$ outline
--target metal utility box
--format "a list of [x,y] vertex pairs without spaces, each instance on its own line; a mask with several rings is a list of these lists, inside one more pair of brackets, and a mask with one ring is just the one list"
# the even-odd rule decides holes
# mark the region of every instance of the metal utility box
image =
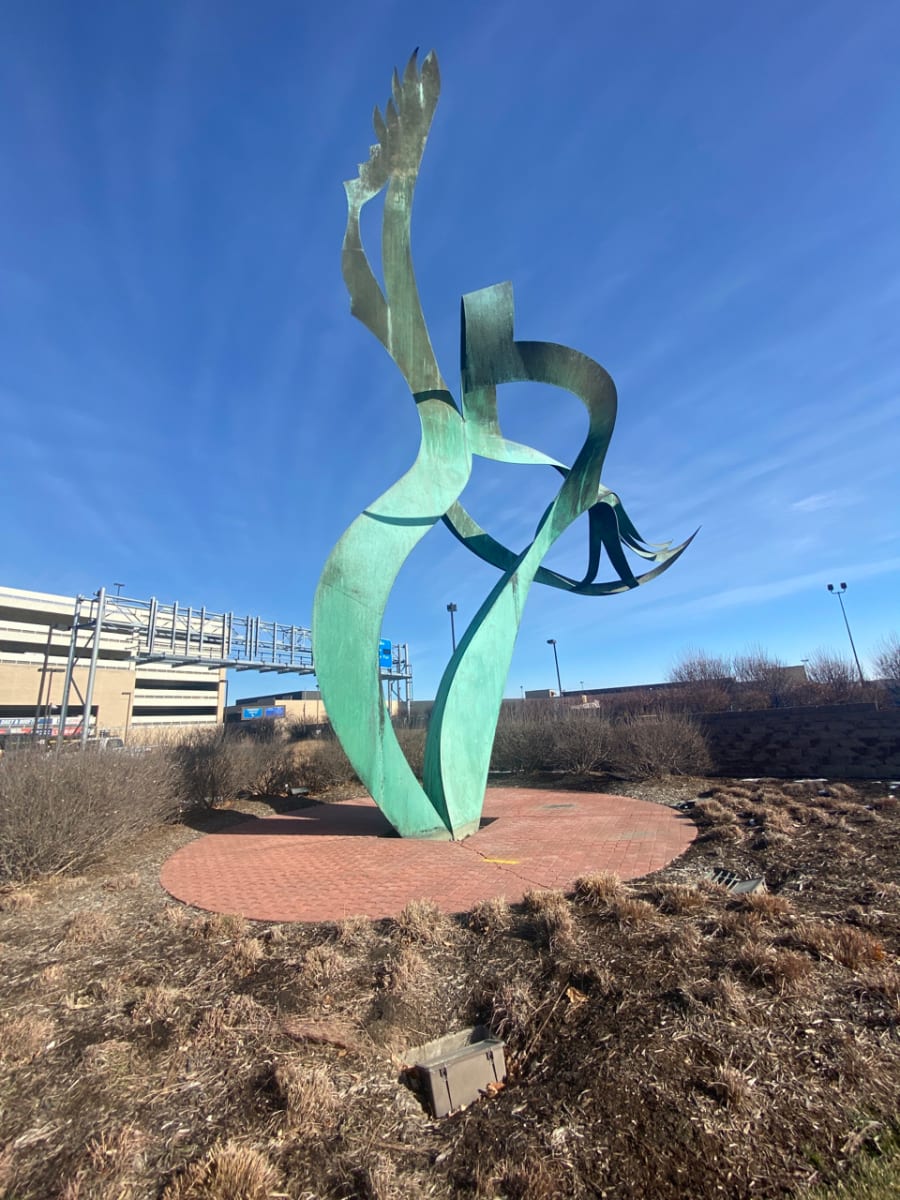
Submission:
[[502,1084],[506,1077],[504,1043],[491,1035],[485,1027],[479,1026],[460,1031],[415,1048],[408,1055],[413,1071],[426,1092],[435,1116],[440,1117],[456,1111],[477,1099],[493,1085]]

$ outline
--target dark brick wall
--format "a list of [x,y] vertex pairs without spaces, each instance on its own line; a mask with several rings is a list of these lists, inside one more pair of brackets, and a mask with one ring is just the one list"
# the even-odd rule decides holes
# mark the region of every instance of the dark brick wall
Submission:
[[878,708],[874,703],[705,714],[697,718],[705,731],[716,771],[721,775],[744,776],[860,778],[900,778],[900,707]]

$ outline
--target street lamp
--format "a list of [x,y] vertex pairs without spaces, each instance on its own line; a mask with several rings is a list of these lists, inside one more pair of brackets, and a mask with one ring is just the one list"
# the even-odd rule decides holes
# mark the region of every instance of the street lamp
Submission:
[[450,615],[452,646],[453,651],[455,654],[457,648],[455,631],[454,614],[458,611],[456,603],[447,603],[447,610]]
[[114,582],[113,586],[116,588],[116,596],[119,596],[123,587],[124,587],[124,583],[120,582]]
[[562,690],[557,648],[557,641],[554,637],[546,640],[553,648],[553,652],[557,678],[558,688],[558,695],[562,697]]
[[846,582],[841,582],[837,591],[832,583],[827,584],[827,589],[831,594],[836,595],[839,600],[844,621],[859,675],[861,684],[865,682],[864,677],[850,628],[843,602],[843,594],[847,591],[847,586]]

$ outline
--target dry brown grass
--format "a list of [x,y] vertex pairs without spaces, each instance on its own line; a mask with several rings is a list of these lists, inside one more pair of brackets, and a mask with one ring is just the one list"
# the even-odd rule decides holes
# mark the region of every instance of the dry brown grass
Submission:
[[707,826],[720,825],[730,825],[735,823],[737,819],[735,814],[731,807],[716,799],[699,800],[693,810],[693,814],[700,824]]
[[404,999],[415,995],[417,989],[427,984],[431,974],[429,966],[419,947],[411,944],[400,944],[387,955],[382,964],[380,977],[383,990],[397,998]]
[[138,872],[130,872],[113,876],[104,881],[103,888],[108,891],[117,891],[130,890],[139,886],[141,882],[141,878]]
[[626,896],[612,901],[609,907],[610,913],[619,927],[632,927],[653,924],[659,920],[659,913],[653,905],[642,899]]
[[364,915],[352,915],[345,918],[338,924],[337,935],[338,942],[342,945],[358,948],[370,945],[375,935],[375,930],[372,920]]
[[[143,859],[122,859],[119,874],[141,867],[138,887],[107,890],[110,867],[87,875],[70,892],[41,881],[35,907],[3,914],[0,1043],[16,1050],[0,1072],[0,1103],[9,1147],[2,1190],[21,1200],[138,1200],[223,1194],[395,1200],[409,1196],[587,1197],[605,1194],[714,1200],[724,1195],[791,1194],[818,1169],[825,1178],[842,1171],[854,1112],[888,1123],[900,1092],[900,1053],[894,1036],[900,1017],[900,812],[843,835],[811,822],[791,824],[782,846],[699,842],[654,881],[626,886],[612,877],[580,884],[574,901],[536,892],[520,910],[490,903],[431,942],[388,921],[259,926],[162,903],[152,870],[163,844],[155,834]],[[396,1078],[408,1047],[480,1022],[504,1036],[510,1073],[507,1086],[447,1122],[434,1122]],[[801,802],[768,782],[718,800],[739,819]],[[712,865],[768,879],[775,893],[740,900],[702,877]],[[75,910],[108,912],[112,925],[104,941],[67,942],[65,924]],[[879,867],[874,877],[843,855],[839,837]],[[223,1154],[226,1147],[263,1156],[261,1174]],[[23,1015],[47,1025],[11,1031],[6,1026]]]
[[531,890],[524,895],[524,908],[531,918],[533,930],[540,943],[545,945],[553,952],[570,952],[576,944],[576,927],[570,904],[562,891],[552,890]]
[[20,912],[34,907],[37,902],[36,896],[31,892],[23,888],[8,889],[0,892],[0,912]]
[[328,987],[344,975],[348,967],[348,958],[344,952],[331,943],[323,943],[309,948],[303,955],[301,974],[304,980],[314,988]]
[[660,911],[669,915],[695,913],[707,908],[710,901],[709,893],[694,885],[678,884],[663,884],[654,889],[654,898]]
[[579,877],[574,883],[574,894],[576,899],[581,902],[596,906],[606,905],[615,900],[623,898],[627,895],[627,889],[618,874],[608,871],[601,871],[590,875]]
[[156,915],[156,919],[160,924],[176,929],[181,929],[193,925],[195,918],[189,909],[180,903],[167,903]]
[[774,918],[789,916],[795,913],[795,907],[787,898],[767,891],[762,891],[748,895],[742,899],[742,903],[749,909],[763,917]]
[[303,1137],[312,1139],[329,1137],[333,1132],[338,1120],[341,1099],[328,1068],[321,1066],[308,1066],[294,1059],[287,1059],[276,1066],[273,1077],[275,1091],[284,1109],[286,1123],[289,1129],[299,1131]]
[[830,959],[848,968],[855,970],[883,963],[886,957],[885,949],[882,941],[851,925],[844,924],[834,925],[812,920],[807,920],[797,925],[793,937],[801,945],[822,957]]
[[812,964],[806,955],[787,950],[777,950],[773,947],[754,940],[747,940],[739,949],[734,960],[735,969],[755,984],[766,986],[777,992],[782,993],[795,989],[809,976],[812,970]]
[[452,929],[451,922],[433,901],[427,898],[410,900],[403,908],[396,921],[396,928],[401,938],[427,945],[436,945],[444,943],[449,939]]
[[60,963],[51,963],[42,969],[38,976],[38,980],[41,987],[52,987],[61,983],[66,978],[66,967]]
[[134,1024],[139,1025],[174,1022],[184,1010],[187,1000],[185,992],[181,989],[163,985],[153,985],[142,990],[142,994],[133,1007],[131,1016]]
[[54,1022],[48,1018],[32,1014],[24,1014],[17,1017],[13,1017],[0,1024],[0,1060],[10,1065],[26,1062],[43,1052],[51,1041],[56,1027]]
[[717,1067],[707,1086],[709,1091],[722,1104],[738,1113],[743,1113],[752,1107],[754,1096],[754,1084],[746,1072],[726,1064]]
[[468,915],[468,927],[476,932],[485,933],[494,933],[507,929],[511,922],[511,912],[509,906],[504,897],[494,897],[477,902]]
[[63,944],[69,948],[78,948],[105,942],[110,938],[114,930],[114,924],[108,912],[96,909],[88,909],[73,914],[66,923]]
[[241,972],[247,972],[253,970],[265,957],[265,947],[260,939],[253,937],[241,937],[234,941],[229,950],[227,956],[228,962]]
[[167,1186],[162,1195],[162,1200],[269,1200],[281,1182],[281,1174],[262,1151],[233,1141],[228,1141],[212,1150],[199,1162],[190,1166]]
[[892,965],[869,969],[862,974],[860,984],[863,993],[876,1001],[884,1010],[886,1018],[893,1023],[900,1022],[900,966]]
[[199,915],[194,920],[194,927],[197,933],[203,938],[217,941],[232,940],[244,937],[248,929],[248,924],[245,918],[239,914],[221,913],[212,913]]

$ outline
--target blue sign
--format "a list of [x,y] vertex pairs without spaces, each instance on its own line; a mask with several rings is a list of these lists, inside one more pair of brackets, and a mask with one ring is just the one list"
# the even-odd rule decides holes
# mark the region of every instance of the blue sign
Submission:
[[392,648],[390,640],[383,639],[379,641],[379,669],[385,671],[391,671],[392,667]]
[[284,705],[266,707],[264,714],[266,718],[273,718],[284,717],[286,709]]
[[241,720],[250,720],[260,718],[263,716],[263,707],[253,707],[251,708],[242,708]]

